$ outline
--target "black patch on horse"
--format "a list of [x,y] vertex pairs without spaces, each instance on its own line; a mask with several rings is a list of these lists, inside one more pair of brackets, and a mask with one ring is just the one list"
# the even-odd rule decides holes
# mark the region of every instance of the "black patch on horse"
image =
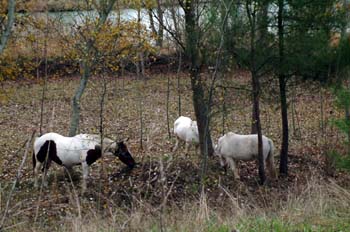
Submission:
[[131,169],[134,168],[135,164],[135,161],[128,150],[127,146],[123,143],[125,142],[119,142],[117,143],[118,149],[116,151],[115,156],[116,156],[125,164]]
[[51,164],[51,161],[53,161],[58,164],[62,166],[62,162],[57,155],[57,151],[56,144],[53,140],[47,140],[41,147],[38,153],[37,154],[37,158],[39,162],[44,163],[45,161],[42,171],[49,168]]
[[32,159],[33,165],[33,171],[34,171],[36,164],[35,152],[33,151]]
[[97,145],[96,144],[95,149],[91,149],[87,151],[86,161],[89,166],[92,164],[102,156],[101,146]]

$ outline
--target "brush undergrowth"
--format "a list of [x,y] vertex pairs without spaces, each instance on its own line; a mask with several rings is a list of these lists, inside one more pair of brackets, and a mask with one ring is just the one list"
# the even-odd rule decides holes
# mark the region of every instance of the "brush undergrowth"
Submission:
[[[81,231],[85,232],[130,231],[150,231],[154,232],[167,231],[171,232],[182,231],[230,232],[235,231],[245,232],[266,231],[282,232],[307,231],[350,231],[350,191],[343,188],[331,181],[326,183],[318,178],[312,178],[301,193],[297,188],[288,190],[287,201],[276,200],[270,208],[251,207],[247,208],[233,202],[227,201],[227,208],[231,208],[229,211],[211,206],[205,194],[201,194],[199,200],[184,203],[181,207],[173,206],[167,206],[163,209],[145,204],[139,198],[139,203],[131,209],[109,207],[103,212],[95,208],[91,208],[81,217],[76,213],[68,214],[56,224],[47,224],[43,221],[36,224],[32,224],[17,222],[12,222],[12,226],[4,229],[6,231]],[[227,192],[233,200],[233,194]]]
[[[195,154],[185,157],[181,152],[167,156],[171,151],[173,140],[167,138],[166,121],[166,78],[162,75],[146,81],[139,81],[132,79],[111,79],[108,86],[104,121],[106,135],[130,138],[128,145],[140,164],[149,165],[149,169],[138,168],[139,173],[125,177],[125,182],[119,179],[105,180],[101,191],[96,187],[93,194],[85,196],[74,194],[70,184],[51,181],[49,187],[42,192],[42,199],[38,201],[39,191],[32,187],[32,164],[28,161],[23,169],[23,176],[11,202],[3,231],[92,231],[236,231],[350,231],[350,194],[347,186],[342,187],[330,180],[326,181],[315,159],[320,159],[318,147],[322,141],[318,139],[319,129],[319,122],[315,116],[319,110],[317,99],[306,97],[315,95],[301,89],[297,111],[301,118],[300,125],[301,138],[291,135],[291,150],[290,177],[280,180],[272,186],[260,187],[255,184],[256,166],[244,164],[240,166],[242,183],[235,183],[229,175],[225,176],[220,173],[218,162],[213,160],[207,185],[212,189],[201,196],[198,192],[198,180],[192,177],[198,173],[199,159]],[[6,95],[0,110],[2,132],[0,142],[3,157],[0,161],[0,216],[2,216],[10,187],[22,155],[15,152],[32,131],[38,128],[40,103],[42,86],[31,83],[22,83],[10,82],[5,85]],[[54,131],[63,134],[68,131],[71,105],[71,97],[78,84],[78,78],[49,80],[44,112],[44,131]],[[223,129],[246,134],[250,129],[250,98],[248,93],[231,91],[226,100],[234,106],[227,111],[229,116],[222,129],[220,117],[213,118],[212,138],[217,138]],[[82,117],[80,129],[82,133],[98,133],[100,85],[97,78],[90,81],[82,103]],[[265,132],[276,142],[280,139],[279,117],[274,117],[277,111],[273,102],[263,102],[262,107],[262,118]],[[182,114],[194,117],[188,78],[184,75],[181,79],[182,97]],[[171,183],[163,186],[159,177],[153,186],[146,184],[156,175],[161,176],[156,164],[161,157],[166,165],[174,158],[183,160],[170,165],[175,167],[164,174]],[[176,78],[174,78],[170,87],[170,123],[178,116]],[[179,170],[184,176],[180,175],[174,189],[176,198],[170,199],[164,207],[160,207],[162,200],[157,191],[168,190]],[[122,166],[119,161],[109,160],[104,164],[108,174],[115,174]],[[138,106],[142,106],[144,121],[144,150],[139,149],[140,127],[140,110]],[[92,186],[99,186],[98,164],[91,166],[91,174]],[[226,191],[216,191],[221,188],[211,188],[221,184],[225,187]],[[50,173],[55,173],[57,166],[53,165],[50,169]],[[330,108],[331,101],[327,101],[325,107]],[[36,207],[39,212],[35,221]],[[330,136],[329,141],[338,138]],[[123,205],[124,199],[129,205]],[[150,186],[150,191],[144,190]],[[153,197],[153,203],[148,201]]]

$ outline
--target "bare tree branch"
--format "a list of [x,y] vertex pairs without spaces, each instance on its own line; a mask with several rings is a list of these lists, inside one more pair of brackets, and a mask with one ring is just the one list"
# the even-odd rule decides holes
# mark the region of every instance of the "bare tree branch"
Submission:
[[[17,174],[12,186],[10,193],[9,193],[5,208],[0,224],[0,231],[2,231],[5,220],[7,216],[9,206],[12,195],[15,188],[21,177],[21,172],[27,157],[28,153],[29,149],[30,151],[30,146],[32,143],[35,133],[35,131],[34,130],[31,136],[26,142],[26,146],[23,158],[21,163],[17,171]],[[22,146],[19,151],[24,147]]]
[[14,0],[8,0],[8,15],[7,13],[8,18],[7,23],[5,27],[4,31],[1,35],[0,42],[0,53],[1,55],[6,45],[11,32],[11,30],[15,20],[15,5],[16,1]]

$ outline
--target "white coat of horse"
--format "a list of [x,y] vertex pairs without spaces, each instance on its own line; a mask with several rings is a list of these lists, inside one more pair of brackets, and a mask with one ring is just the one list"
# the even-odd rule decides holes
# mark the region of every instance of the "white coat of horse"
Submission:
[[83,172],[83,180],[82,187],[84,191],[86,188],[86,180],[89,174],[89,166],[101,157],[103,153],[112,154],[116,156],[131,169],[135,166],[135,162],[128,150],[126,146],[123,142],[116,142],[108,138],[103,138],[103,147],[104,151],[101,150],[101,139],[99,135],[87,134],[80,134],[73,137],[66,137],[56,133],[48,133],[36,138],[34,145],[33,161],[34,173],[34,185],[38,187],[38,182],[37,177],[40,170],[44,171],[44,184],[47,185],[46,180],[46,175],[52,161],[69,169],[76,165],[81,165]]
[[195,144],[197,147],[199,143],[199,135],[198,131],[197,122],[196,121],[192,121],[190,117],[180,116],[174,123],[174,133],[176,137],[176,143],[173,149],[174,153],[178,148],[180,141],[181,140],[185,142],[185,153],[187,154],[189,148],[191,144]]
[[[258,159],[258,138],[257,134],[242,135],[233,133],[234,132],[228,132],[223,136],[219,138],[218,143],[215,147],[215,153],[220,159],[220,164],[225,167],[227,163],[233,172],[235,179],[239,179],[238,171],[236,165],[236,161],[240,160],[247,161],[255,159]],[[276,174],[274,166],[274,158],[273,154],[274,150],[274,146],[272,140],[265,136],[262,136],[264,165],[266,165],[272,177],[275,178]]]

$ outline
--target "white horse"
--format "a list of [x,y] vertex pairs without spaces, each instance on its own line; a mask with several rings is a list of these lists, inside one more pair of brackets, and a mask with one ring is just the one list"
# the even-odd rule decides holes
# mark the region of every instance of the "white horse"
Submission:
[[[230,167],[234,174],[235,179],[239,179],[238,171],[236,165],[236,161],[240,160],[247,161],[259,158],[258,157],[258,138],[257,134],[243,135],[237,134],[230,132],[219,138],[218,143],[215,147],[215,154],[220,157],[220,162],[221,166],[226,167],[227,163]],[[272,177],[275,178],[276,174],[274,166],[274,155],[273,157],[274,148],[273,141],[265,136],[262,136],[263,148],[264,165],[266,165]]]
[[46,175],[52,161],[67,168],[70,171],[74,165],[82,165],[83,175],[82,187],[84,191],[86,188],[86,180],[89,174],[89,166],[101,157],[103,153],[107,153],[112,154],[116,156],[131,169],[135,166],[135,162],[124,142],[116,142],[108,138],[103,138],[103,152],[101,150],[101,139],[100,135],[86,134],[80,134],[73,137],[65,137],[56,133],[48,133],[36,138],[34,145],[33,161],[34,175],[34,184],[37,188],[38,184],[37,178],[40,168],[44,173],[44,185],[47,185],[46,179]]
[[191,144],[195,144],[198,148],[199,140],[199,136],[198,132],[197,123],[196,121],[192,121],[189,117],[180,116],[174,123],[174,133],[176,137],[176,143],[173,149],[174,153],[178,148],[180,141],[180,140],[185,141],[186,145],[185,146],[185,152],[187,155],[189,147]]

